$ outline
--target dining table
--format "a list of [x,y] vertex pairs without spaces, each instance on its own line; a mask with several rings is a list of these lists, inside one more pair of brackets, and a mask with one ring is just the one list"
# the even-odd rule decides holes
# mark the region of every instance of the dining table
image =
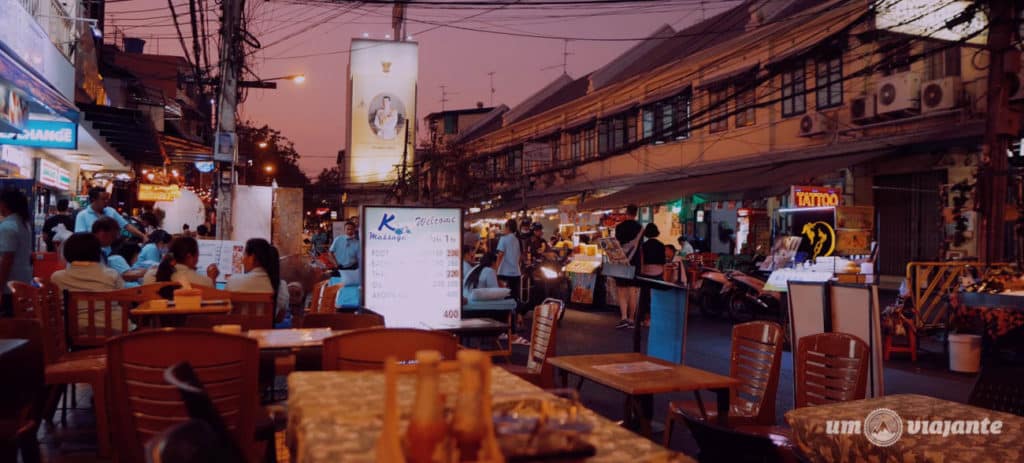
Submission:
[[569,374],[577,375],[580,380],[575,388],[580,388],[586,379],[626,394],[625,413],[626,421],[632,425],[639,427],[642,435],[652,435],[651,423],[653,414],[653,394],[710,390],[716,395],[719,425],[727,425],[731,389],[741,383],[734,378],[683,365],[677,364],[639,353],[612,353],[605,354],[560,356],[547,359],[548,363],[558,369],[563,386],[569,386]]
[[[286,440],[296,463],[376,462],[375,445],[380,434],[384,409],[385,377],[382,371],[325,371],[321,372],[296,372],[288,375],[288,421]],[[593,424],[593,429],[583,438],[596,447],[596,455],[584,461],[597,463],[626,462],[677,462],[694,463],[693,459],[671,451],[626,429],[586,408],[582,408],[579,415]],[[491,368],[493,401],[498,402],[504,397],[520,397],[526,395],[541,395],[554,396],[532,384],[500,368]],[[401,419],[400,429],[404,429],[415,394],[415,375],[402,375],[397,382],[397,396]],[[448,408],[454,407],[459,383],[458,372],[441,373],[440,388]]]
[[156,300],[150,300],[142,303],[130,311],[131,315],[137,319],[140,326],[146,326],[152,328],[158,328],[166,324],[178,326],[184,323],[184,318],[191,315],[221,315],[230,313],[232,309],[231,301],[219,300],[203,301],[199,307],[189,308],[176,307],[174,301]]
[[[982,463],[1024,462],[1024,417],[917,394],[897,394],[861,400],[797,408],[785,413],[785,419],[792,429],[792,438],[798,450],[807,461],[836,463],[870,461],[905,463],[932,461]],[[988,420],[990,433],[956,434],[957,429],[963,429],[966,423],[954,426],[957,420]],[[926,419],[929,428],[938,422],[938,433],[923,434],[921,426]],[[867,438],[868,433],[887,438],[882,446],[873,443]],[[895,420],[868,418],[877,411],[877,416],[896,416]],[[1001,422],[998,432],[992,432],[992,423]],[[888,436],[879,433],[884,431],[877,423],[884,423]],[[948,422],[951,433],[943,435]],[[890,442],[894,434],[896,441]]]

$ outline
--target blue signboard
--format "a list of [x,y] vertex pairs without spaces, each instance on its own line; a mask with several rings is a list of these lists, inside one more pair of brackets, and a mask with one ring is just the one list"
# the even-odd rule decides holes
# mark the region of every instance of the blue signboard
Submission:
[[26,121],[21,133],[0,132],[0,144],[16,145],[40,148],[77,149],[77,124],[70,122],[35,120],[31,119]]

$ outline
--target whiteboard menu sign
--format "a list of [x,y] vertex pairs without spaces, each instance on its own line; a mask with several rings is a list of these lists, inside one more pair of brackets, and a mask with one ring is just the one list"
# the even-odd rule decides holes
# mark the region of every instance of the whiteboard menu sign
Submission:
[[202,275],[206,275],[206,268],[211,264],[216,264],[219,270],[217,282],[225,282],[230,275],[244,273],[243,263],[245,243],[240,241],[210,240],[198,240],[199,250],[199,259],[197,265],[197,272]]
[[366,206],[362,208],[360,237],[363,247],[363,258],[360,266],[363,273],[363,306],[383,315],[387,326],[417,327],[461,319],[462,298],[461,285],[461,247],[462,211],[458,209],[426,208],[391,206]]

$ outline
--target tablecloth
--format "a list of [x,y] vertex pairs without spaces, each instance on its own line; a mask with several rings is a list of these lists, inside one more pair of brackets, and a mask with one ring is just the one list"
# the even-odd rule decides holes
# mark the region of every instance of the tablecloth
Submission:
[[[382,424],[384,385],[384,375],[379,372],[295,372],[288,377],[289,406],[288,443],[295,451],[297,463],[373,462],[375,444]],[[595,422],[595,428],[587,439],[598,448],[598,454],[587,462],[647,462],[664,461],[693,462],[689,458],[672,452],[619,426],[589,410],[584,410],[584,416]],[[536,394],[542,392],[539,388],[499,368],[493,368],[492,392],[497,395]],[[405,427],[408,411],[414,398],[415,376],[407,375],[400,380],[398,386],[399,404],[403,409],[401,426]],[[458,383],[458,374],[443,374],[441,381],[449,406],[453,406]]]
[[[811,462],[866,462],[909,463],[930,462],[999,463],[1024,461],[1024,418],[1013,415],[920,395],[907,394],[796,409],[787,412],[785,418],[792,428],[795,443]],[[1001,420],[1003,424],[999,434],[977,435],[924,435],[919,431],[914,435],[911,420],[950,420],[952,425],[955,420],[986,420]],[[863,433],[867,416],[877,409],[888,409],[898,413],[902,423],[902,434],[896,442],[885,448],[871,443]],[[836,433],[842,427],[832,427],[833,433],[828,433],[828,420],[846,420],[860,423],[861,433]]]

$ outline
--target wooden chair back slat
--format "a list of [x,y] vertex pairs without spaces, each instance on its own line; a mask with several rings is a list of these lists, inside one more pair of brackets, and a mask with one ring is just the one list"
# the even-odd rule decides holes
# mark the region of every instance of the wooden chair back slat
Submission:
[[307,312],[312,313],[316,313],[320,312],[320,307],[321,295],[325,287],[329,284],[329,280],[323,280],[314,284],[310,292],[310,303]]
[[386,359],[393,356],[398,362],[415,360],[415,351],[426,350],[436,350],[446,359],[454,359],[458,348],[457,338],[450,333],[406,328],[369,328],[336,335],[325,339],[323,345],[322,369],[326,371],[335,370],[382,370]]
[[201,292],[202,300],[227,300],[231,302],[232,308],[231,315],[238,315],[248,318],[246,325],[259,329],[272,329],[275,317],[276,305],[273,293],[253,293],[225,291],[207,287],[196,286]]
[[867,385],[869,361],[869,349],[866,343],[857,337],[846,333],[822,333],[801,338],[798,342],[798,351],[796,359],[796,391],[795,408],[861,399],[865,398]]
[[378,314],[372,313],[353,314],[347,313],[310,313],[304,317],[302,324],[302,328],[330,328],[337,331],[362,329],[378,327],[383,327],[385,323],[384,317]]
[[162,282],[153,284],[104,292],[91,292],[69,291],[67,297],[67,308],[70,315],[68,328],[72,345],[79,347],[90,347],[101,346],[110,338],[128,333],[131,329],[129,311],[140,303],[161,298],[160,291],[165,288],[179,286],[174,282]]
[[9,281],[7,284],[12,294],[13,312],[14,318],[36,318],[36,314],[34,308],[37,303],[38,289],[27,283],[16,281]]
[[775,423],[775,400],[780,373],[783,342],[783,332],[781,326],[773,322],[755,321],[734,326],[732,333],[732,344],[730,376],[743,382],[732,390],[732,401],[746,416],[753,416],[758,424],[771,425]]
[[122,397],[122,405],[115,410],[115,438],[120,454],[120,461],[143,462],[143,443],[170,427],[188,420],[189,415],[178,389],[168,383],[162,374],[169,367],[185,360],[195,367],[195,372],[206,388],[218,411],[240,446],[255,457],[254,435],[258,405],[258,389],[259,349],[256,341],[245,337],[204,330],[182,329],[167,329],[146,331],[112,339],[107,345],[111,381],[110,388],[111,397]]
[[66,320],[64,313],[63,291],[53,283],[45,280],[38,289],[36,299],[36,314],[42,326],[43,332],[43,339],[44,357],[47,365],[57,362],[63,356],[68,352]]
[[527,370],[531,373],[541,373],[547,365],[546,358],[555,354],[557,326],[557,319],[562,308],[560,301],[546,301],[535,308],[533,316],[533,325],[531,338],[530,353],[527,360]]

